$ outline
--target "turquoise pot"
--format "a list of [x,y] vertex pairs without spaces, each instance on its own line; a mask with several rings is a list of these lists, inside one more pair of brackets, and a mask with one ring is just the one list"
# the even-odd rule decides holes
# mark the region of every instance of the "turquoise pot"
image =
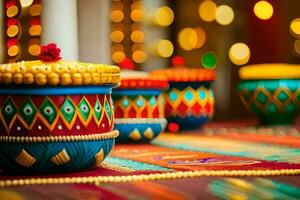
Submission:
[[276,125],[287,124],[293,124],[295,117],[299,114],[300,108],[300,80],[296,79],[275,79],[273,80],[246,80],[240,82],[238,88],[242,102],[246,107],[246,108],[257,116],[258,116],[262,124],[272,124]]

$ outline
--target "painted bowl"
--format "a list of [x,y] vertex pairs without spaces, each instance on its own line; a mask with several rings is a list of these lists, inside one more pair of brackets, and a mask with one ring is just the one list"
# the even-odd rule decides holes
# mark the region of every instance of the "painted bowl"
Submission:
[[276,125],[285,124],[293,124],[295,117],[299,114],[300,108],[300,67],[295,65],[279,64],[262,64],[256,65],[246,66],[240,69],[239,73],[242,80],[239,84],[238,88],[240,96],[242,102],[248,110],[256,115],[260,120],[262,124],[272,124]]
[[118,132],[113,130],[114,117],[113,112],[113,105],[111,97],[111,90],[118,84],[120,77],[119,68],[115,66],[60,61],[53,63],[44,63],[40,61],[30,61],[11,64],[1,65],[0,70],[1,79],[0,84],[0,165],[5,170],[20,173],[42,173],[67,172],[88,169],[100,164],[111,151]]
[[171,132],[177,132],[181,130],[190,129],[195,129],[201,127],[201,125],[209,120],[213,116],[214,108],[214,96],[212,88],[212,83],[215,78],[215,74],[213,70],[204,69],[200,69],[176,68],[171,68],[169,69],[162,69],[154,71],[152,74],[157,75],[163,75],[168,79],[169,83],[169,89],[164,93],[165,101],[165,114],[168,121],[167,130]]
[[166,125],[166,120],[164,116],[164,101],[161,91],[167,89],[168,83],[164,77],[154,77],[142,72],[132,71],[124,71],[121,75],[122,78],[120,87],[113,90],[112,96],[114,101],[115,124],[115,128],[120,132],[117,142],[126,143],[149,142],[160,134],[164,129]]

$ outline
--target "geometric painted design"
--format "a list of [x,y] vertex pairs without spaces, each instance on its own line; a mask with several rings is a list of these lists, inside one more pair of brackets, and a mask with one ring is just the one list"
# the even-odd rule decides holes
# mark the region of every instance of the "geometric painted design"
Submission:
[[28,168],[32,166],[36,161],[37,160],[26,151],[23,148],[21,151],[15,159],[15,163],[16,162],[21,165],[25,167],[29,167]]
[[285,103],[289,98],[289,94],[288,94],[283,90],[284,91],[280,91],[275,98],[282,103]]
[[64,148],[63,150],[62,150],[56,155],[51,158],[51,161],[57,165],[62,165],[67,163],[71,160],[68,154]]
[[137,141],[141,139],[141,136],[139,130],[135,128],[130,134],[129,137],[133,140]]
[[102,116],[102,107],[98,99],[98,97],[94,106],[94,114],[98,122],[99,120],[100,122],[100,120]]
[[163,96],[153,95],[120,95],[116,92],[112,95],[114,103],[114,108],[115,116],[118,118],[164,118],[164,100],[163,102],[164,97]]
[[96,164],[96,166],[99,166],[102,162],[104,159],[104,152],[102,148],[95,156]]
[[54,121],[57,115],[57,109],[49,99],[50,98],[46,98],[43,102],[40,108],[39,109],[39,110],[41,114],[47,121],[51,126]]
[[184,88],[185,89],[180,90],[174,87],[169,90],[164,96],[166,100],[165,113],[166,117],[178,117],[184,118],[190,116],[201,117],[199,116],[211,117],[213,114],[214,98],[212,89],[203,86],[203,85],[196,88],[192,85]]
[[88,118],[91,112],[91,109],[87,100],[85,99],[87,98],[82,98],[82,99],[79,104],[78,106],[79,112],[84,120],[87,121]]
[[153,130],[149,127],[144,131],[144,136],[148,139],[152,139],[154,136]]
[[17,113],[17,109],[13,102],[11,98],[8,98],[6,102],[3,105],[1,112],[3,116],[5,123],[6,121],[6,126],[9,127],[12,121],[13,120]]
[[21,99],[17,96],[11,95],[2,95],[3,103],[0,107],[0,135],[24,136],[25,135],[35,136],[56,135],[66,135],[100,133],[107,132],[112,130],[112,121],[114,117],[113,112],[113,107],[109,100],[111,100],[111,95],[106,95],[91,95],[49,96],[29,96]]
[[19,112],[23,119],[27,124],[27,126],[30,126],[32,123],[37,113],[37,109],[36,108],[29,98],[26,98],[25,102],[23,104],[19,110]]
[[76,111],[76,107],[75,106],[71,101],[69,98],[66,98],[60,109],[61,112],[64,119],[70,124],[73,119],[74,119]]
[[256,97],[257,101],[261,104],[265,104],[268,100],[267,94],[266,96],[264,92],[265,91],[259,91]]

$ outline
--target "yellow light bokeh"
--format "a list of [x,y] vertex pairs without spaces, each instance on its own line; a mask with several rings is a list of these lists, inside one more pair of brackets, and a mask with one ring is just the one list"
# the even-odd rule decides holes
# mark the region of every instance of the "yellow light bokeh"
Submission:
[[181,30],[178,35],[178,42],[181,48],[187,51],[193,50],[197,46],[198,40],[197,32],[192,28],[185,28]]
[[195,47],[196,48],[201,48],[204,44],[206,40],[206,34],[204,30],[204,29],[201,28],[201,27],[198,27],[194,28],[194,29],[197,35],[197,43]]
[[112,56],[112,60],[116,63],[121,63],[125,58],[126,57],[124,52],[121,51],[117,51],[113,53]]
[[20,0],[20,3],[22,7],[26,7],[30,6],[33,2],[33,0]]
[[111,33],[110,37],[112,41],[117,43],[122,41],[124,39],[124,35],[122,31],[117,30],[112,32]]
[[234,63],[236,65],[243,65],[247,63],[249,61],[250,57],[250,50],[248,46],[244,43],[234,43],[236,44],[232,45],[229,51],[229,57],[232,63]]
[[121,22],[124,18],[124,14],[123,11],[119,10],[114,10],[110,12],[110,17],[111,21],[117,23]]
[[174,19],[174,14],[172,9],[167,6],[165,6],[158,8],[155,12],[155,23],[160,26],[165,27],[169,26],[173,21]]
[[262,0],[264,1],[258,1],[255,5],[253,10],[255,15],[260,19],[263,20],[267,20],[271,18],[273,14],[273,7],[269,2]]
[[41,48],[39,44],[32,44],[34,45],[30,45],[28,48],[28,51],[31,55],[36,56],[40,54],[40,52]]
[[143,7],[142,2],[140,1],[136,1],[131,4],[131,9],[133,10],[138,9],[142,9]]
[[228,25],[233,21],[234,17],[234,13],[231,7],[227,5],[222,5],[218,7],[217,6],[215,17],[217,22],[222,25]]
[[136,43],[140,43],[143,42],[144,38],[144,33],[141,31],[135,30],[137,31],[133,31],[131,34],[131,40]]
[[199,6],[198,11],[199,15],[202,20],[207,22],[211,22],[215,20],[215,17],[217,6],[213,1],[209,0],[204,0]]
[[160,40],[157,45],[157,52],[159,56],[166,58],[170,57],[173,53],[174,49],[172,42],[171,42],[168,40]]
[[146,60],[147,56],[145,52],[140,50],[136,51],[134,51],[132,55],[132,58],[134,62],[138,63],[142,63]]
[[144,13],[142,9],[136,9],[132,10],[130,14],[130,19],[131,17],[132,21],[136,22],[140,22],[142,21],[144,17]]
[[300,37],[300,18],[297,18],[293,20],[290,24],[290,30],[292,34],[296,37]]
[[295,51],[299,56],[300,54],[300,40],[296,40],[294,43],[294,47]]
[[142,44],[136,43],[137,44],[133,44],[132,47],[132,51],[144,50],[142,49],[144,49]]

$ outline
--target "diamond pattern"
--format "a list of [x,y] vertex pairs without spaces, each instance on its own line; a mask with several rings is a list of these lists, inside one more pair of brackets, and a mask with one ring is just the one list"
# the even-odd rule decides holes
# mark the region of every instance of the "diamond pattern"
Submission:
[[54,121],[57,115],[56,107],[53,104],[47,97],[42,104],[39,110],[42,116],[46,119],[49,124],[52,124]]
[[286,92],[282,91],[280,91],[276,97],[281,103],[282,103],[286,102],[289,98],[289,96]]
[[99,121],[101,119],[102,111],[102,107],[98,99],[97,99],[95,104],[94,107],[94,114],[97,120]]
[[7,126],[9,126],[12,121],[14,117],[17,113],[17,109],[13,102],[14,101],[10,98],[8,98],[6,102],[4,104],[2,108],[2,111],[1,112],[3,116]]
[[268,101],[268,97],[262,92],[260,91],[257,95],[257,100],[260,104],[264,104]]
[[190,102],[191,102],[194,96],[192,91],[188,90],[184,93],[184,95],[185,99],[189,101]]
[[37,109],[36,108],[29,98],[26,98],[26,99],[23,104],[19,110],[19,112],[24,120],[27,124],[29,126],[31,125],[37,113]]
[[86,98],[83,98],[80,102],[78,106],[79,111],[82,117],[86,122],[90,114],[91,110],[87,101]]
[[69,98],[66,98],[66,99],[61,107],[61,109],[60,109],[63,116],[65,120],[69,123],[71,122],[74,117],[76,112],[76,108],[75,106]]
[[105,99],[104,106],[106,112],[110,120],[112,118],[112,114],[113,112],[111,108],[109,103],[108,103],[107,99]]

